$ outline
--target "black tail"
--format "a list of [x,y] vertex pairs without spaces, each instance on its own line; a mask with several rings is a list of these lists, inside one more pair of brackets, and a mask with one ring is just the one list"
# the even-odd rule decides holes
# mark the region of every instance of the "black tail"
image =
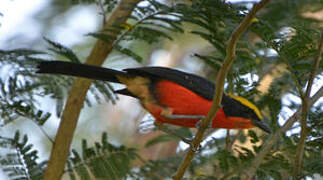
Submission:
[[104,68],[96,66],[91,65],[59,61],[43,61],[39,63],[37,73],[59,74],[87,78],[96,80],[100,80],[112,82],[121,83],[120,82],[116,76],[117,75],[121,75],[125,76],[126,74],[125,72],[112,69]]

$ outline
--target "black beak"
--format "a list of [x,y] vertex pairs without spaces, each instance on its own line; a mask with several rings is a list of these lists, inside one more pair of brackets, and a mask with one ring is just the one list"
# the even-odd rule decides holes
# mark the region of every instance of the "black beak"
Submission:
[[267,125],[264,121],[258,120],[253,120],[253,124],[257,127],[258,127],[269,134],[273,133],[272,132],[268,124]]

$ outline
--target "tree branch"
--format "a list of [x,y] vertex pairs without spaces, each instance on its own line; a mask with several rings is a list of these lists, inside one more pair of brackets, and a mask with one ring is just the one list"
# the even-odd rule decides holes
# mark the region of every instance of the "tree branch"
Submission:
[[308,82],[306,91],[302,99],[302,109],[301,128],[300,139],[298,144],[295,158],[295,162],[293,172],[293,177],[295,180],[299,179],[302,163],[304,151],[305,143],[307,135],[308,135],[309,129],[307,126],[308,106],[308,100],[311,90],[316,73],[319,67],[320,62],[322,54],[323,48],[322,49],[323,43],[323,32],[322,30],[320,41],[319,39],[318,53],[317,57],[315,59],[313,69],[311,72]]
[[[279,129],[272,135],[271,136],[268,141],[265,142],[262,148],[255,158],[252,161],[249,165],[249,166],[244,169],[243,172],[246,177],[251,178],[255,173],[257,169],[260,165],[266,155],[276,143],[280,138],[282,133],[284,133],[291,128],[296,121],[300,118],[302,111],[300,108],[299,110],[290,117],[283,126]],[[319,98],[323,96],[323,87],[321,87],[317,93],[311,98],[308,101],[308,107],[311,107]]]
[[263,0],[256,4],[255,4],[247,16],[243,20],[236,30],[232,34],[229,40],[226,50],[226,57],[221,69],[217,77],[216,85],[216,90],[214,95],[212,107],[206,117],[202,122],[200,127],[197,132],[195,137],[193,140],[191,149],[187,153],[173,178],[175,180],[181,180],[188,166],[190,165],[195,153],[193,149],[197,148],[202,140],[204,133],[209,125],[211,121],[219,110],[223,92],[225,79],[228,72],[235,58],[235,54],[236,44],[239,38],[242,34],[247,28],[250,24],[256,13],[258,11],[267,3],[270,1],[268,0]]
[[[77,78],[74,82],[72,87],[68,98],[66,104],[58,130],[50,157],[48,165],[43,177],[44,180],[60,180],[64,170],[66,161],[69,154],[70,146],[77,123],[81,109],[83,105],[87,91],[93,81],[92,80]],[[133,9],[140,0],[122,0],[116,8],[112,13],[110,17],[104,25],[103,30],[113,27],[117,27],[126,22],[127,19],[130,15]],[[107,57],[113,48],[112,43],[116,40],[117,36],[121,30],[118,28],[116,28],[116,33],[112,34],[108,34],[112,37],[111,43],[109,44],[100,40],[97,41],[92,50],[86,61],[87,64],[97,65],[101,65]]]

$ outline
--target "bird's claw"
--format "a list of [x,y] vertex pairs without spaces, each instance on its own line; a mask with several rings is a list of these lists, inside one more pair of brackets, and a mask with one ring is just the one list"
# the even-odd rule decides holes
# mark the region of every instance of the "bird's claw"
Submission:
[[194,147],[193,140],[194,139],[187,138],[183,138],[182,141],[189,145],[191,150],[196,153],[199,153],[201,151],[202,147],[200,144],[196,147]]
[[196,147],[192,146],[194,145],[192,144],[191,143],[190,148],[194,153],[198,153],[201,152],[202,148],[202,146],[200,144]]

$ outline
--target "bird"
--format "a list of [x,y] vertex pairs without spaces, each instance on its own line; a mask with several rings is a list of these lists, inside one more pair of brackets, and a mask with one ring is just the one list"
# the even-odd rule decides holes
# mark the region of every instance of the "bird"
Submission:
[[[155,118],[154,124],[160,128],[165,124],[169,124],[182,127],[192,128],[196,127],[199,123],[207,114],[211,107],[215,89],[215,84],[203,77],[190,73],[171,68],[165,67],[150,66],[144,67],[130,68],[119,70],[78,63],[62,61],[42,61],[38,64],[36,73],[45,74],[55,74],[72,76],[123,84],[125,85],[125,88],[115,91],[115,93],[132,97],[139,99],[141,105],[145,109]],[[239,129],[248,129],[257,127],[269,134],[272,132],[268,124],[265,123],[259,109],[251,102],[245,98],[236,95],[223,93],[221,106],[211,123],[210,128]],[[168,131],[162,128],[160,130]]]

